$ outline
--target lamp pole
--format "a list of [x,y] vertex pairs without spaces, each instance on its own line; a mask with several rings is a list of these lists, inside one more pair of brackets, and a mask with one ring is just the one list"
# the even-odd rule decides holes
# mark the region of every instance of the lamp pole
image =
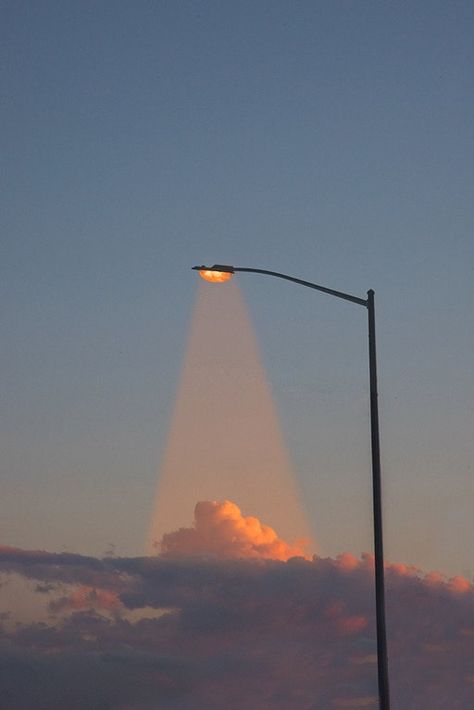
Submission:
[[217,264],[211,267],[195,266],[192,270],[197,270],[204,279],[213,282],[221,282],[229,280],[236,272],[247,272],[268,275],[290,281],[357,304],[367,308],[368,316],[369,370],[371,452],[372,468],[373,514],[375,580],[377,659],[379,704],[381,710],[390,710],[388,664],[386,632],[383,545],[381,473],[379,429],[375,324],[375,295],[372,289],[367,292],[367,300],[349,294],[331,289],[281,273],[262,269],[238,267]]

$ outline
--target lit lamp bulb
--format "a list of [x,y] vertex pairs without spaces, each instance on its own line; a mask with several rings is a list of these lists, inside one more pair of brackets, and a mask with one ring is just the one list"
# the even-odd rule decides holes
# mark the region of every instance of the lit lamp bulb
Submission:
[[216,264],[212,267],[200,266],[191,267],[195,270],[197,270],[200,276],[205,280],[212,283],[223,283],[230,280],[234,273],[234,266]]
[[227,281],[231,279],[233,275],[231,272],[224,272],[209,270],[199,270],[199,275],[205,280],[212,283],[222,283]]

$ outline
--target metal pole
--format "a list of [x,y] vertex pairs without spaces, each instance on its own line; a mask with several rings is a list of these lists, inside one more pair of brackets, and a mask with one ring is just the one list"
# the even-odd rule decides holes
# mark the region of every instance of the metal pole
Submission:
[[389,710],[390,706],[385,614],[384,569],[382,522],[381,476],[378,404],[376,354],[374,290],[369,290],[367,304],[368,314],[369,359],[370,397],[371,448],[372,462],[373,500],[374,540],[375,566],[376,625],[379,702],[381,710]]

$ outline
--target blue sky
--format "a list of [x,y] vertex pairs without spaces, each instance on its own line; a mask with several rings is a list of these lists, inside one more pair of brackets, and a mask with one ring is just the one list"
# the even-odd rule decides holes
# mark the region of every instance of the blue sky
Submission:
[[[473,422],[473,147],[474,103],[472,88],[474,7],[468,2],[418,2],[401,5],[384,2],[238,2],[48,2],[2,3],[3,154],[1,277],[2,464],[1,537],[4,544],[101,552],[111,543],[126,554],[141,552],[197,287],[190,265],[217,261],[273,269],[363,296],[369,287],[376,290],[377,306],[387,557],[472,578]],[[287,284],[249,275],[238,280],[254,321],[291,456],[320,545],[329,554],[366,549],[370,542],[370,498],[365,319],[355,307]]]

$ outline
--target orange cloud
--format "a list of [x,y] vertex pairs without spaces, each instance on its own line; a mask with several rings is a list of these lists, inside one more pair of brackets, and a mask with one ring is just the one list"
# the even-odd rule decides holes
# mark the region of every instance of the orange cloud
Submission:
[[222,559],[248,558],[269,559],[285,561],[293,557],[307,557],[305,550],[305,542],[300,541],[290,544],[279,538],[275,530],[255,517],[243,515],[239,507],[233,502],[226,500],[222,502],[212,501],[198,502],[195,507],[193,527],[180,529],[164,535],[160,545],[161,556],[165,557],[210,555]]
[[345,616],[339,620],[337,626],[340,633],[345,634],[356,634],[363,630],[368,625],[368,621],[366,617],[362,615]]
[[349,553],[343,553],[337,556],[337,560],[340,570],[351,571],[356,570],[359,565],[359,559],[355,556]]
[[117,609],[121,607],[122,605],[116,594],[110,590],[98,588],[93,588],[82,586],[75,591],[71,596],[71,606],[76,609],[85,608]]
[[115,611],[121,608],[122,604],[116,593],[112,590],[81,585],[75,589],[67,596],[51,603],[51,607],[53,611],[68,610],[78,610],[91,609],[107,611]]
[[466,578],[460,576],[456,576],[449,580],[449,588],[454,592],[463,593],[468,591],[473,588],[471,584]]

